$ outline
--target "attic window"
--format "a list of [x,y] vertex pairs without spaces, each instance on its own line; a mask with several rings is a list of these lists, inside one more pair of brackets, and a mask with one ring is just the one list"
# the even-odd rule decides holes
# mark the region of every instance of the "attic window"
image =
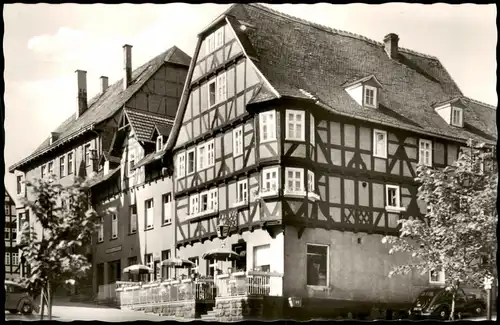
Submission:
[[366,85],[364,87],[364,105],[370,107],[377,107],[377,88],[372,86]]
[[463,109],[459,107],[452,107],[452,113],[451,120],[451,124],[455,126],[462,127],[463,123]]
[[163,138],[161,135],[157,137],[156,142],[156,151],[158,152],[162,150],[163,144]]

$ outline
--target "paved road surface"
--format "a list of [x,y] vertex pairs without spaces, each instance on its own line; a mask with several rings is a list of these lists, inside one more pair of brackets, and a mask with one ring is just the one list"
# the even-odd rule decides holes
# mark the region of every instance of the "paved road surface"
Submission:
[[[169,318],[140,312],[130,311],[125,311],[118,309],[89,304],[77,303],[71,303],[60,303],[53,306],[53,320],[60,321],[67,321],[82,320],[89,321],[96,320],[108,322],[117,322],[141,320],[158,321],[162,321],[169,320]],[[35,313],[27,316],[18,314],[13,315],[6,311],[5,312],[5,320],[11,320],[36,321],[40,319],[40,315]],[[44,319],[47,319],[45,315]]]

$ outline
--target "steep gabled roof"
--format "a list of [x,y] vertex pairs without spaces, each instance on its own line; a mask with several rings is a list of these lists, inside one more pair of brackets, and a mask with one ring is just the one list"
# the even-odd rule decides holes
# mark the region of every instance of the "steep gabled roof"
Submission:
[[127,108],[125,108],[124,111],[132,129],[137,140],[143,142],[155,142],[151,139],[156,126],[159,125],[161,129],[171,129],[174,120],[161,115],[149,112],[143,111]]
[[190,57],[176,46],[173,46],[133,71],[131,85],[125,89],[123,87],[123,79],[121,79],[106,89],[104,93],[94,96],[88,103],[88,108],[77,120],[74,113],[60,125],[54,132],[60,133],[59,139],[50,145],[50,139],[44,140],[42,144],[31,155],[9,168],[10,172],[50,149],[55,147],[65,142],[70,139],[72,135],[76,134],[80,131],[102,122],[116,114],[123,106],[160,68],[165,62],[189,66],[190,62]]

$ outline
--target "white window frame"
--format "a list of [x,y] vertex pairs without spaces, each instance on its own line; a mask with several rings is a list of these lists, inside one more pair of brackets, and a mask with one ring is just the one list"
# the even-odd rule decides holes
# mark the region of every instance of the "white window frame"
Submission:
[[205,143],[204,143],[197,146],[197,150],[196,157],[197,155],[196,165],[196,169],[197,171],[201,171],[208,167],[206,167],[206,164],[207,159],[206,156],[206,152]]
[[11,256],[9,252],[5,252],[5,263],[6,267],[7,265],[11,265]]
[[[154,203],[153,198],[149,199],[144,201],[145,213],[145,230],[152,229],[154,228]],[[148,208],[148,203],[151,202],[151,208]]]
[[99,223],[98,229],[97,240],[98,243],[102,243],[104,240],[104,221],[102,217],[101,216]]
[[[260,143],[264,143],[274,141],[276,141],[276,112],[275,110],[272,110],[268,111],[259,113],[259,119],[260,139]],[[267,131],[266,135],[268,136],[264,137],[264,126],[266,126]],[[272,122],[270,121],[272,118]],[[265,117],[265,122],[264,120]]]
[[[401,195],[400,186],[396,185],[386,184],[385,191],[385,205],[386,205],[385,209],[390,212],[399,212],[404,211],[407,209],[401,206]],[[396,191],[396,206],[393,206],[389,204],[389,190],[391,189],[395,189]]]
[[112,234],[111,238],[114,239],[118,238],[118,217],[116,213],[113,213],[111,217],[112,225]]
[[[67,155],[67,173],[65,174],[69,175],[74,173],[73,167],[74,161],[74,154],[73,152],[69,152]],[[70,158],[71,156],[71,160]],[[71,173],[70,171],[71,169]]]
[[313,115],[311,113],[310,116],[310,141],[311,145],[315,146],[315,119]]
[[134,148],[129,148],[129,149],[128,155],[129,177],[134,175],[135,170],[133,169],[135,165],[136,153]]
[[[266,196],[277,195],[280,187],[279,167],[267,167],[262,170],[262,178],[261,191],[261,195],[262,197]],[[274,179],[270,179],[271,187],[271,189],[267,187],[266,175],[273,175],[271,174],[276,173],[276,178]],[[275,189],[272,189],[272,184],[273,182],[275,185]]]
[[40,174],[42,179],[45,178],[46,174],[46,165],[44,164],[45,165],[41,165],[41,174]]
[[[459,107],[452,106],[451,113],[451,124],[454,126],[462,127],[463,125],[463,109]],[[454,123],[457,122],[454,118],[455,114],[455,112],[458,112],[459,119],[458,122],[460,123]]]
[[431,275],[432,271],[429,271],[429,283],[432,284],[444,284],[446,276],[444,270],[442,270],[438,272],[438,274],[439,280],[435,281],[432,280],[432,276]]
[[[432,167],[433,155],[432,157],[433,150],[432,141],[423,139],[419,139],[419,164],[422,164],[426,166]],[[429,160],[427,163],[425,160],[425,154],[428,153]],[[426,145],[430,146],[427,150]]]
[[205,152],[206,156],[205,163],[206,167],[204,168],[209,168],[214,166],[215,164],[215,143],[214,139],[210,140],[205,143]]
[[248,204],[248,179],[243,179],[245,180],[238,181],[236,184],[236,202],[235,202],[234,206],[238,206]]
[[316,193],[315,188],[315,175],[313,171],[309,170],[307,172],[307,181],[308,181],[307,185],[308,197],[311,199],[315,200],[319,200],[320,196]]
[[64,155],[60,157],[59,158],[59,170],[60,178],[65,177],[66,175],[66,156]]
[[[364,85],[363,94],[363,100],[364,106],[376,108],[377,106],[377,88],[369,85]],[[367,91],[373,91],[373,102],[372,104],[368,103],[367,98]]]
[[[210,195],[208,190],[207,190],[199,193],[198,200],[198,206],[199,206],[198,210],[198,214],[201,215],[208,213],[210,209],[209,210],[210,204]],[[206,197],[206,207],[204,210],[203,205],[203,197]]]
[[[285,139],[295,141],[305,141],[305,125],[306,127],[305,118],[305,111],[301,110],[295,110],[287,109],[285,113],[286,113],[286,134]],[[290,125],[292,123],[294,127],[293,130],[293,134],[291,134]],[[297,126],[300,126],[301,130],[300,129],[300,134],[297,135]],[[301,121],[299,123],[297,120],[298,115],[301,117]],[[293,117],[293,120],[290,119],[290,113]]]
[[[217,84],[217,78],[215,78],[207,82],[207,99],[208,107],[210,108],[214,107],[217,103],[217,93],[218,89]],[[213,83],[214,87],[214,100],[212,104],[211,102],[211,94],[210,87]]]
[[192,194],[189,198],[189,215],[194,217],[195,216],[199,213],[199,194]]
[[163,208],[162,213],[162,224],[165,225],[171,224],[172,220],[172,193],[164,193],[162,197],[162,204]]
[[[313,243],[306,243],[306,261],[305,265],[306,283],[308,287],[328,287],[330,282],[330,277],[329,279],[330,273],[330,247],[329,245]],[[307,247],[309,246],[314,246],[327,247],[326,262],[326,286],[316,285],[311,285],[307,284],[307,255],[309,255],[307,252]]]
[[138,220],[137,209],[137,205],[132,205],[129,207],[130,219],[130,233],[133,234],[137,232],[138,228]]
[[206,49],[207,55],[211,54],[215,49],[215,33],[212,33],[206,37]]
[[[387,159],[388,144],[387,135],[387,131],[383,130],[374,129],[373,132],[373,156],[375,157]],[[377,135],[381,133],[384,137],[384,148],[382,153],[377,152]]]
[[224,45],[224,26],[221,26],[215,33],[215,46],[214,50],[216,50]]
[[157,135],[156,144],[156,152],[158,152],[162,150],[163,144],[163,137],[164,136],[160,135],[158,137]]
[[227,98],[227,89],[226,72],[224,72],[217,76],[216,83],[216,104],[218,104],[226,100]]
[[235,157],[239,156],[243,154],[243,126],[241,125],[233,130],[233,156]]
[[49,177],[54,174],[54,161],[51,161],[47,163],[47,173],[49,176]]
[[213,213],[218,211],[218,189],[216,186],[216,188],[209,190],[208,203],[208,213]]
[[[286,167],[285,170],[285,183],[284,194],[287,195],[294,195],[305,196],[306,194],[305,186],[304,181],[304,169],[300,168]],[[293,185],[291,189],[289,186],[289,181],[293,181],[294,187]],[[292,180],[289,177],[289,172],[292,172],[293,174]],[[298,187],[298,189],[295,185],[295,184],[298,180],[300,183]],[[296,178],[296,173],[299,173],[299,178]]]
[[[196,169],[196,152],[195,148],[193,148],[188,150],[187,149],[185,161],[186,163],[186,176],[188,176],[194,173]],[[192,169],[190,172],[189,167],[190,166],[189,157],[190,153],[192,153],[193,157],[193,162]]]
[[181,178],[185,177],[185,171],[186,167],[185,163],[186,157],[184,150],[183,152],[178,153],[177,158],[177,178]]
[[19,260],[18,253],[14,252],[12,253],[11,254],[11,265],[15,266],[19,265]]

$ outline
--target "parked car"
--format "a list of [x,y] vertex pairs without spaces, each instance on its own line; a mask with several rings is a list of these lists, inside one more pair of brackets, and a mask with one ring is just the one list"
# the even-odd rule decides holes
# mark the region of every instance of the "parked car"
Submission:
[[[443,288],[429,288],[419,294],[409,312],[410,318],[417,319],[425,318],[438,319],[448,319],[450,315],[452,302],[452,293]],[[459,290],[456,295],[455,300],[455,314],[456,318],[475,317],[483,315],[486,308],[486,302],[483,298],[478,297],[474,294],[466,294],[464,290]]]
[[24,314],[30,314],[34,311],[38,313],[39,311],[39,307],[34,298],[30,294],[26,288],[20,284],[13,281],[5,280],[4,284],[6,293],[5,300],[5,309],[14,314],[20,312]]

